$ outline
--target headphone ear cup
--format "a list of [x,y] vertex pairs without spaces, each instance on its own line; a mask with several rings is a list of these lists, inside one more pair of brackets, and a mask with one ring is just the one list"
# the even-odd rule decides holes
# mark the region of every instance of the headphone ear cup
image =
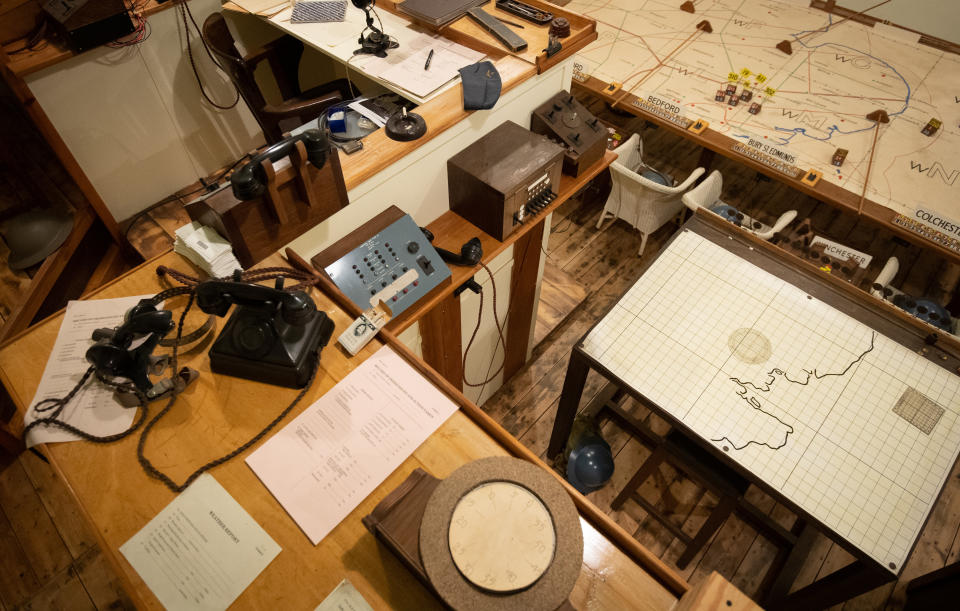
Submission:
[[326,137],[318,130],[312,129],[303,133],[302,138],[309,162],[317,168],[322,168],[325,163],[329,148],[329,144]]
[[135,317],[141,314],[149,312],[156,312],[157,310],[155,304],[154,305],[150,299],[143,299],[136,305],[132,307],[125,313],[124,320],[128,322]]

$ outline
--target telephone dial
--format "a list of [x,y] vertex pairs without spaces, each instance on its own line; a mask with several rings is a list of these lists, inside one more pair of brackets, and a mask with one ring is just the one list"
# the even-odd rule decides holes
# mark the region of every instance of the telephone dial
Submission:
[[236,273],[234,281],[210,280],[198,285],[196,295],[197,304],[205,313],[224,317],[232,304],[237,306],[209,351],[210,365],[213,372],[284,386],[298,388],[305,385],[317,367],[321,349],[329,342],[334,325],[323,311],[318,311],[311,297],[303,291],[283,291],[283,277],[276,278],[275,287],[239,282]]

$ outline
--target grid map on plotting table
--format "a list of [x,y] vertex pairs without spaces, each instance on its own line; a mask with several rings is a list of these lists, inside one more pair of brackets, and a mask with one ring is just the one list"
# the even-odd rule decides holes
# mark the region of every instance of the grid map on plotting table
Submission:
[[[583,350],[611,372],[842,537],[894,573],[900,571],[960,450],[960,378],[783,280],[690,231],[683,231],[583,341]],[[922,410],[923,421],[918,424],[916,414]],[[914,406],[905,416],[904,405]]]

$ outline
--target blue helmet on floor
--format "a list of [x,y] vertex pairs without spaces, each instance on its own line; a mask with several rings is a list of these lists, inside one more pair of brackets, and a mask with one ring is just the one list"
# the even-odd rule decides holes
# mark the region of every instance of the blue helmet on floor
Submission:
[[568,458],[566,478],[580,493],[587,494],[601,488],[611,477],[614,471],[614,464],[612,452],[608,443],[598,436],[586,435],[577,446],[573,448]]

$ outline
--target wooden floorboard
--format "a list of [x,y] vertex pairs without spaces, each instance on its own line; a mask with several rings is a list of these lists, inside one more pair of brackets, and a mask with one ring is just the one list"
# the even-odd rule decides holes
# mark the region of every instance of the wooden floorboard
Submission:
[[[607,221],[598,231],[596,224],[606,192],[595,199],[577,202],[581,209],[565,209],[552,228],[548,243],[548,259],[588,288],[588,297],[580,308],[534,349],[533,359],[482,407],[539,454],[543,455],[553,422],[570,348],[638,276],[646,257],[637,258],[638,235],[623,221]],[[837,211],[776,182],[762,179],[720,158],[715,165],[724,175],[724,200],[769,223],[791,208],[810,218],[817,233],[875,255],[867,276],[875,275],[890,256],[897,256],[902,265],[896,281],[921,294],[927,290],[945,270],[915,247],[893,239],[887,231]],[[847,610],[861,609],[902,608],[906,584],[910,579],[960,559],[960,478],[960,473],[954,473],[899,581],[876,589],[837,607]],[[692,562],[679,573],[695,584],[715,569],[747,593],[755,596],[779,550],[738,517],[731,517]],[[601,431],[615,455],[616,468],[610,483],[587,497],[673,567],[684,546],[634,502],[629,499],[619,511],[610,510],[610,503],[651,451],[612,422],[601,420]],[[665,466],[659,475],[648,480],[641,491],[646,498],[669,510],[686,534],[696,533],[717,501],[684,476]],[[794,590],[849,563],[852,556],[823,536],[818,537],[794,585]],[[678,176],[692,169],[697,157],[681,144],[670,143],[660,130],[644,130],[644,158],[649,160],[656,150],[681,157],[659,165]],[[796,515],[753,486],[748,493],[762,509],[786,529],[792,526]],[[675,229],[670,225],[655,234],[647,253],[655,253]],[[588,378],[585,395],[597,392],[601,383]],[[941,300],[952,296],[956,282],[941,290]],[[645,407],[632,405],[641,419],[646,415]],[[642,122],[626,120],[643,130]]]
[[[604,176],[555,211],[546,249],[547,261],[586,289],[586,298],[534,347],[532,359],[481,407],[540,456],[544,457],[571,348],[639,276],[642,268],[676,230],[671,223],[652,235],[644,257],[638,257],[639,235],[621,220],[608,221],[597,231],[596,223],[609,191],[609,178]],[[0,465],[0,609],[127,609],[133,607],[89,534],[68,492],[44,463],[30,454]],[[943,288],[938,279],[953,273],[937,261],[882,229],[831,208],[769,180],[758,180],[756,174],[718,156],[713,167],[723,172],[723,200],[768,223],[789,208],[811,217],[816,232],[874,255],[868,276],[875,275],[890,256],[897,256],[902,266],[893,284],[923,293],[936,289],[939,300],[954,298],[956,279]],[[960,472],[956,468],[899,581],[837,606],[847,611],[858,609],[902,608],[907,580],[960,559]],[[599,425],[615,456],[616,468],[610,483],[587,497],[672,567],[684,547],[636,503],[628,500],[618,512],[609,505],[651,451],[607,417]],[[680,573],[695,584],[715,569],[753,596],[777,550],[740,519],[733,516]],[[646,499],[660,503],[688,535],[696,533],[718,500],[668,465],[642,487]],[[618,116],[593,102],[590,109],[618,125],[626,138],[636,129],[643,133],[645,161],[681,179],[696,167],[700,152],[688,142],[660,129],[648,129],[642,120]],[[171,246],[173,232],[186,218],[176,204],[152,210],[130,233],[137,249],[147,257]],[[800,587],[847,564],[851,556],[823,536],[818,537],[793,587]],[[625,408],[663,434],[667,425],[636,400],[626,399]],[[795,516],[768,497],[757,496],[759,504],[785,527]],[[581,409],[601,390],[602,380],[595,374],[588,378]],[[11,201],[24,194],[0,193]],[[763,494],[752,488],[751,496]]]

